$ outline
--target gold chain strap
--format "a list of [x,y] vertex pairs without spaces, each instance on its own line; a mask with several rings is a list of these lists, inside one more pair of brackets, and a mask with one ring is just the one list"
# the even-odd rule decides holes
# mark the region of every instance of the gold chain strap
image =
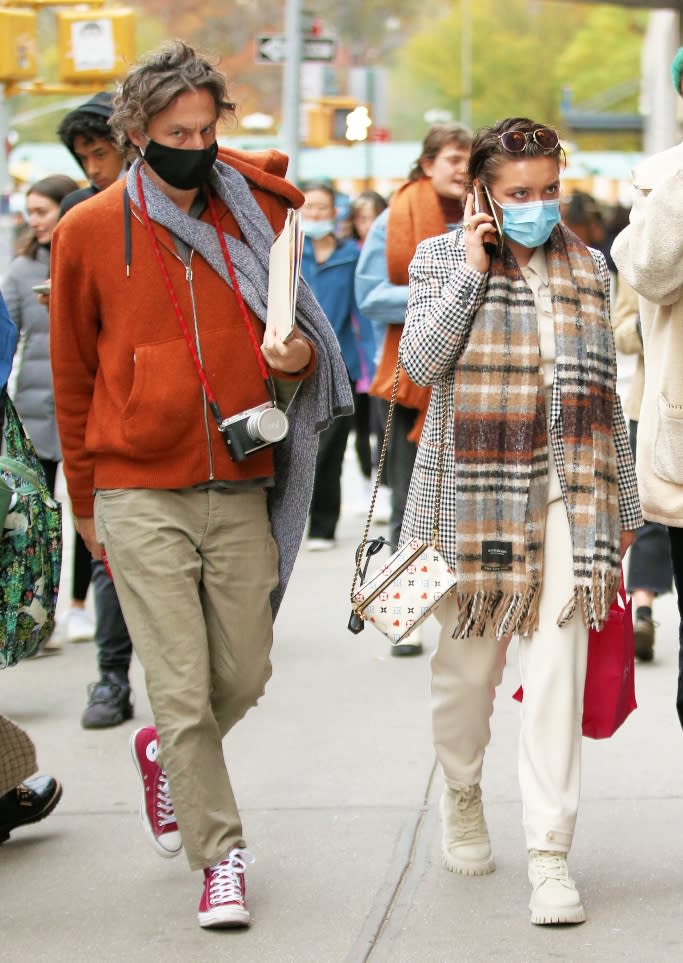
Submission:
[[[364,549],[368,541],[368,537],[383,469],[386,459],[396,401],[401,364],[399,359],[395,370],[383,440],[369,511],[362,539],[356,553],[355,568],[351,589],[350,596],[352,602],[357,589],[357,584],[363,560]],[[435,548],[439,549],[439,525],[441,510],[441,495],[444,467],[447,418],[447,405],[445,391],[442,391],[440,419],[440,436],[437,472],[437,486],[434,509],[432,533],[432,539]]]

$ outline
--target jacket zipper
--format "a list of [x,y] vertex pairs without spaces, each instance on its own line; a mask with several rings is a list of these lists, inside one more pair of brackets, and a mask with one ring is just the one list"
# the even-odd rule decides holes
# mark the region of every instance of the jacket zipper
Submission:
[[[185,274],[189,287],[192,306],[192,310],[194,326],[195,344],[200,363],[203,368],[204,362],[199,333],[195,294],[193,284],[192,259],[194,254],[194,249],[191,249],[189,263],[182,262],[185,268]],[[214,481],[214,464],[207,399],[204,391],[202,391],[202,401],[205,432],[207,441],[209,461],[209,480]]]
[[[194,253],[194,249],[190,249],[190,259],[187,265],[177,251],[167,246],[160,237],[159,243],[184,266],[186,280],[189,285],[193,317],[196,349],[202,368],[204,364],[198,326],[198,321],[193,283],[192,260]],[[203,389],[202,395],[205,435],[207,440],[209,464],[209,480],[214,481],[214,462],[207,400]],[[143,222],[133,210],[133,214],[142,224]]]

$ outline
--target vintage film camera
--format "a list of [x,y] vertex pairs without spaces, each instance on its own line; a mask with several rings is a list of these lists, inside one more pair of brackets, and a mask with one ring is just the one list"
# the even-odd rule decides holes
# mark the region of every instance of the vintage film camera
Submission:
[[289,423],[286,414],[275,406],[273,402],[267,402],[224,419],[218,427],[224,438],[231,458],[236,462],[240,462],[250,455],[285,438],[289,429]]

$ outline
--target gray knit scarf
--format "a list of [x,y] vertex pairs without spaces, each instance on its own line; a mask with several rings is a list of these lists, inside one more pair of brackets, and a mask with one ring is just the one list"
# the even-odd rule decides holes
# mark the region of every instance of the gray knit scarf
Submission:
[[[317,369],[302,385],[288,411],[290,429],[286,440],[274,446],[275,464],[275,484],[268,494],[272,530],[280,553],[280,583],[271,596],[274,619],[284,594],[304,532],[312,491],[319,432],[328,426],[335,417],[353,412],[353,402],[347,374],[336,336],[308,286],[302,279],[297,300],[297,322],[303,334],[315,345],[317,352]],[[261,321],[266,321],[269,257],[274,231],[255,199],[245,177],[223,162],[217,160],[209,179],[210,186],[229,208],[241,231],[241,239],[224,235],[241,292],[246,303]],[[213,225],[185,214],[160,191],[147,176],[141,161],[137,159],[128,172],[127,189],[132,202],[139,207],[137,172],[142,165],[142,179],[145,201],[151,219],[165,227],[199,253],[228,285],[232,286]]]

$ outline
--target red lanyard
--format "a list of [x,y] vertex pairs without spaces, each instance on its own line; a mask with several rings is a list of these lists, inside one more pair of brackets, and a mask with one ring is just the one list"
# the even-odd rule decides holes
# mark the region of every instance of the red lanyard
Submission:
[[[160,247],[152,226],[145,201],[140,168],[137,172],[137,185],[143,219],[171,301],[175,311],[177,319],[198,373],[209,405],[219,425],[222,421],[222,417],[199,356],[173,287],[169,273],[161,253]],[[271,398],[274,402],[274,390],[270,376],[258,344],[254,330],[242,295],[237,280],[224,236],[221,229],[213,197],[207,191],[208,205],[231,281],[259,368]]]

